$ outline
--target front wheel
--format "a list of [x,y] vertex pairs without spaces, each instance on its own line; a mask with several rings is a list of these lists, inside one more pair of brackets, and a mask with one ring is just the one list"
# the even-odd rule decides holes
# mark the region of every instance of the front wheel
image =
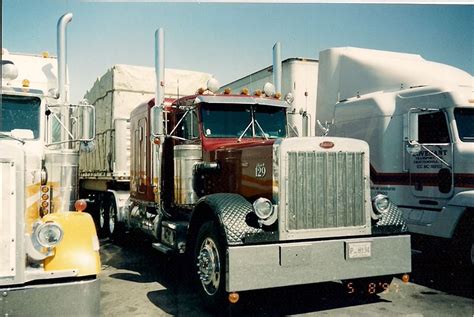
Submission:
[[196,275],[199,292],[206,306],[213,308],[221,307],[225,302],[225,264],[225,260],[224,245],[215,225],[212,221],[204,223],[200,228],[197,237],[194,250],[194,260],[197,271]]

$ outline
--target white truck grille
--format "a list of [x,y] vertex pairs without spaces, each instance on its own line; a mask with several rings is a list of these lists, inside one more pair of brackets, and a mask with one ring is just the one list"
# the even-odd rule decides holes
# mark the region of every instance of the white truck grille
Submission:
[[287,230],[293,230],[335,228],[359,226],[365,224],[364,199],[365,195],[364,166],[364,153],[352,152],[308,152],[294,151],[288,153],[287,173],[288,177],[287,183],[286,208],[288,213],[287,224]]
[[12,161],[4,160],[0,160],[0,243],[0,277],[6,277],[15,276],[15,255],[16,217],[16,198],[17,196],[15,191],[16,187],[15,166]]

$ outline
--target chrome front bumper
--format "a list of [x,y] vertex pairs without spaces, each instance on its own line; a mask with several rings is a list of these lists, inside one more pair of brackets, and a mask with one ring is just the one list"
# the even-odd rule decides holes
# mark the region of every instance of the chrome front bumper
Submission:
[[[393,275],[411,272],[411,248],[409,235],[399,235],[397,236],[383,236],[363,238],[354,238],[320,241],[309,241],[260,245],[228,247],[227,254],[226,290],[230,292],[295,285],[360,278],[374,276]],[[370,241],[370,257],[350,258],[348,254],[349,246],[358,243],[363,245]]]
[[0,316],[71,316],[75,315],[86,316],[96,316],[100,315],[100,283],[98,279],[85,280],[61,283],[54,283],[5,288],[0,285]]

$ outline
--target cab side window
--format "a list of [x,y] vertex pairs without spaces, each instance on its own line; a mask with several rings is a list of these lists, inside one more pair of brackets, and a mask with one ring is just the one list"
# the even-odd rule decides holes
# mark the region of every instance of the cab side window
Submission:
[[[177,130],[177,136],[184,138],[188,140],[193,140],[200,137],[199,136],[198,123],[198,119],[197,112],[194,110],[187,112],[183,120]],[[184,113],[181,115],[177,117],[179,121],[184,114]]]
[[418,125],[418,133],[419,143],[426,143],[430,144],[443,143],[449,143],[450,141],[446,117],[443,112],[438,111],[433,113],[423,114],[419,116]]

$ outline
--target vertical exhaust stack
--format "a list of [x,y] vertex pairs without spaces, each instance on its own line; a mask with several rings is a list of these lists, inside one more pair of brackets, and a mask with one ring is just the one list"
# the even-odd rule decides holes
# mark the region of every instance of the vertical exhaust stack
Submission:
[[274,46],[273,47],[273,80],[275,87],[275,93],[280,93],[280,95],[282,91],[281,88],[282,73],[281,56],[281,46],[280,42],[276,42]]
[[66,64],[67,66],[66,55],[66,30],[68,23],[72,20],[73,14],[71,13],[66,13],[58,20],[57,27],[57,45],[58,67],[58,93],[57,98],[64,102],[67,102],[65,94],[66,94]]
[[153,129],[152,133],[158,136],[163,136],[163,118],[162,110],[163,112],[164,94],[164,86],[165,74],[164,67],[164,32],[163,28],[158,28],[155,33],[155,68],[156,80],[155,103],[155,111],[152,111],[153,115]]

